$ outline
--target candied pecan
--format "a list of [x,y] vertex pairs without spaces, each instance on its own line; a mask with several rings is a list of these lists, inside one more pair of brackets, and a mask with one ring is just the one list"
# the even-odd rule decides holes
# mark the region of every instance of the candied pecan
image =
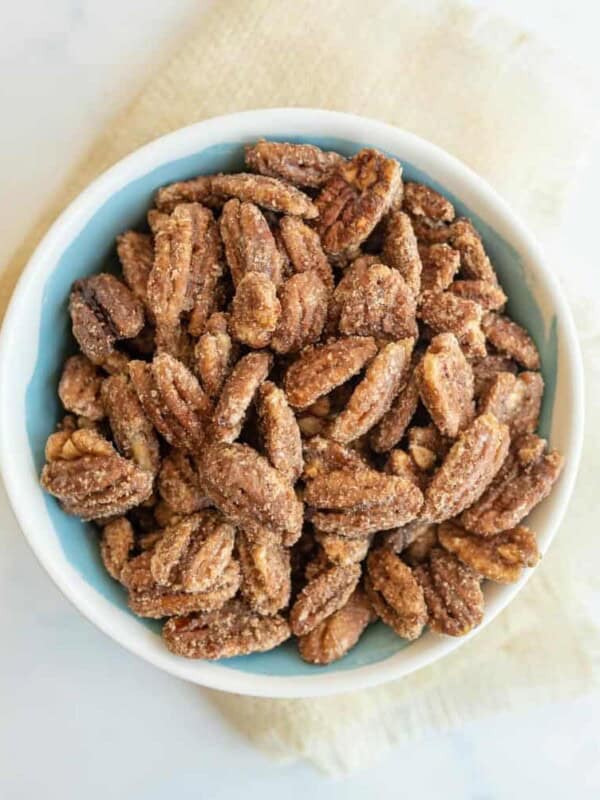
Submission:
[[315,536],[316,541],[320,544],[329,562],[333,564],[339,564],[344,565],[361,562],[367,554],[371,543],[371,537],[366,537],[358,539],[351,539],[332,533],[328,533],[316,531]]
[[325,570],[309,581],[302,590],[291,608],[289,620],[292,632],[297,636],[302,636],[308,633],[324,620],[344,606],[357,586],[361,573],[361,568],[359,564],[335,565]]
[[535,534],[528,528],[521,526],[485,538],[468,532],[453,523],[446,522],[439,526],[438,534],[440,542],[444,548],[458,557],[461,561],[483,577],[501,583],[510,583],[518,580],[524,567],[534,567],[540,559]]
[[413,640],[419,637],[427,620],[427,611],[422,588],[414,577],[409,567],[405,564],[388,548],[380,548],[371,552],[367,560],[367,575],[365,583],[367,594],[377,616],[400,636],[409,640]]
[[481,239],[470,220],[462,218],[454,221],[450,227],[450,235],[449,244],[459,251],[461,258],[461,273],[468,278],[486,281],[493,284],[497,283],[497,277],[483,246]]
[[158,471],[160,456],[158,439],[152,424],[144,412],[136,391],[127,375],[116,375],[108,378],[103,382],[101,394],[115,442],[120,452],[125,456],[133,460],[142,469],[147,470],[154,474]]
[[[427,522],[417,520],[406,525],[393,530],[384,532],[379,535],[379,543],[393,552],[397,554],[408,552],[418,541],[432,540],[432,533],[436,534],[437,526]],[[434,535],[433,540],[437,543],[437,539]]]
[[472,370],[462,351],[456,338],[452,333],[438,334],[432,339],[426,352],[419,364],[416,375],[420,396],[440,433],[454,439],[473,419],[475,412],[473,397],[474,388]]
[[228,316],[222,313],[214,313],[208,320],[205,331],[200,337],[195,347],[195,359],[196,367],[203,389],[211,399],[215,399],[220,393],[231,368],[231,363],[234,357],[234,347],[228,331]]
[[72,431],[61,431],[50,436],[46,445],[46,456],[47,462],[42,471],[41,486],[60,500],[65,511],[87,520],[120,515],[147,499],[151,495],[153,478],[152,474],[140,469],[132,462],[120,456],[109,442],[93,429],[83,429]]
[[341,444],[320,436],[316,436],[304,443],[304,469],[303,476],[305,480],[313,479],[334,470],[341,470],[346,469],[352,471],[366,468],[367,464],[357,452]]
[[390,342],[383,347],[368,366],[364,378],[356,387],[346,407],[333,421],[329,434],[332,439],[345,443],[358,438],[377,424],[389,409],[398,392],[410,361],[414,339],[405,339],[397,342]]
[[312,514],[312,521],[316,528],[324,532],[333,533],[350,538],[358,538],[367,536],[371,534],[405,525],[416,517],[420,510],[423,502],[423,496],[419,489],[410,481],[398,478],[398,480],[404,480],[405,488],[402,497],[393,498],[388,505],[376,506],[365,509],[354,509],[346,511],[319,511]]
[[272,365],[272,357],[264,352],[248,354],[239,360],[226,380],[213,414],[212,436],[216,441],[231,442],[238,438],[246,418],[247,412],[254,398],[257,389],[266,378]]
[[[438,526],[434,524],[426,523],[418,536],[402,551],[402,559],[412,567],[415,567],[427,561],[433,549],[439,546],[438,535],[437,537]],[[415,525],[420,523],[414,523]]]
[[126,588],[132,592],[141,592],[154,589],[156,585],[150,570],[150,564],[153,546],[149,549],[145,549],[138,555],[128,560],[121,569],[120,576],[120,581]]
[[114,344],[117,340],[131,338],[140,332],[144,323],[144,314],[142,305],[128,288],[112,274],[101,273],[88,278],[74,281],[69,300],[69,309],[71,317],[73,334],[83,353],[92,363],[102,366],[115,354]]
[[103,526],[100,544],[100,553],[104,566],[108,572],[115,580],[119,581],[124,567],[135,544],[135,539],[132,525],[127,518],[120,516]]
[[184,514],[178,512],[165,501],[160,499],[152,511],[157,525],[161,528],[169,527],[180,521]]
[[238,284],[232,305],[230,328],[233,337],[249,347],[259,349],[268,345],[277,327],[281,314],[281,305],[277,295],[275,284],[266,275],[253,272],[244,275]]
[[365,509],[375,506],[387,505],[400,498],[405,490],[407,482],[399,477],[379,472],[368,467],[364,466],[350,471],[346,469],[333,469],[308,482],[305,491],[304,500],[310,506],[321,509],[343,510],[352,509]]
[[482,356],[486,355],[485,338],[481,325],[482,321],[482,309],[477,303],[447,292],[425,292],[422,296],[418,316],[436,333],[444,333],[448,332],[454,334],[467,355],[471,357]]
[[410,217],[401,210],[392,210],[387,216],[385,222],[385,229],[382,254],[382,261],[389,266],[397,270],[401,275],[412,294],[416,297],[420,290],[422,265],[416,239],[411,222]]
[[477,399],[487,390],[498,373],[506,372],[516,375],[518,367],[516,363],[509,358],[504,356],[494,354],[490,354],[482,358],[472,360],[471,364],[474,380],[474,394]]
[[290,637],[289,625],[284,618],[278,615],[266,617],[250,610],[240,600],[234,600],[218,610],[207,613],[174,618],[167,621],[163,629],[163,638],[168,649],[177,655],[186,657],[212,660],[250,654],[254,652],[263,652],[274,648]]
[[188,324],[189,331],[194,337],[203,334],[211,314],[217,310],[222,299],[223,290],[221,284],[224,271],[222,245],[218,227],[211,212],[201,207],[192,206],[194,223],[190,269],[187,292],[187,306],[191,308]]
[[356,277],[351,290],[344,292],[339,309],[339,331],[345,335],[353,335],[374,336],[380,338],[398,339],[417,336],[416,311],[416,302],[411,290],[399,271],[382,264],[373,264]]
[[200,175],[190,180],[177,182],[160,188],[155,195],[155,205],[161,212],[170,213],[179,205],[183,203],[200,203],[211,208],[219,208],[225,202],[225,198],[214,193],[211,186],[211,176]]
[[293,276],[284,283],[279,292],[279,298],[281,305],[281,318],[272,338],[271,346],[278,354],[296,352],[318,340],[324,327],[327,311],[328,291],[315,271],[307,271]]
[[539,372],[523,372],[516,376],[508,372],[499,372],[481,397],[478,408],[480,413],[493,413],[499,421],[508,424],[512,437],[518,436],[525,433],[533,433],[536,429],[538,424],[544,385],[543,378]]
[[546,449],[547,442],[543,439],[531,433],[527,433],[519,436],[513,441],[512,446],[513,455],[521,466],[528,466],[538,461],[543,455]]
[[62,403],[66,410],[94,421],[100,421],[105,415],[104,407],[101,400],[100,393],[102,382],[102,377],[96,366],[84,355],[76,355],[66,359],[58,387],[58,394]]
[[528,370],[538,370],[540,366],[540,356],[533,341],[525,329],[512,320],[505,316],[491,312],[486,314],[482,322],[482,327],[489,342],[500,352],[513,359]]
[[308,407],[318,398],[340,385],[359,372],[363,367],[378,351],[375,342],[372,337],[349,337],[332,341],[303,353],[291,366],[286,373],[284,385],[288,400],[293,407],[301,409]]
[[447,199],[427,185],[414,182],[405,182],[402,206],[407,213],[414,217],[424,218],[431,222],[452,222],[455,215],[454,207]]
[[279,537],[268,531],[263,531],[257,536],[255,532],[249,537],[241,530],[237,537],[237,547],[242,573],[241,594],[251,609],[261,614],[272,615],[288,605],[291,592],[291,570],[289,550],[282,545]]
[[325,252],[333,256],[342,257],[355,254],[359,246],[370,234],[383,215],[389,208],[401,184],[401,167],[399,163],[372,149],[363,149],[352,158],[340,165],[338,169],[324,185],[315,202],[319,216],[317,226]]
[[389,453],[385,466],[385,472],[392,475],[406,479],[413,483],[422,491],[427,486],[429,479],[428,474],[418,466],[410,454],[400,449],[392,449]]
[[419,250],[422,266],[420,292],[440,292],[446,290],[452,283],[454,277],[460,266],[460,253],[445,243],[436,243],[428,245],[420,245]]
[[128,599],[129,608],[138,616],[157,619],[172,616],[178,617],[195,612],[208,612],[220,609],[229,600],[234,597],[239,589],[241,581],[241,573],[237,560],[231,559],[222,574],[220,583],[203,592],[185,592],[157,587],[136,591],[130,591]]
[[563,457],[556,451],[552,451],[527,466],[513,465],[510,457],[502,471],[484,494],[465,511],[461,517],[461,523],[468,530],[487,536],[495,534],[517,526],[535,506],[548,496],[553,485],[559,476],[564,462]]
[[308,196],[293,186],[276,178],[248,173],[238,173],[236,174],[222,174],[214,176],[211,181],[211,189],[215,194],[236,198],[243,202],[248,202],[275,212],[312,219],[318,216],[318,209]]
[[234,285],[239,283],[244,275],[250,272],[257,272],[265,275],[271,279],[276,286],[281,282],[282,260],[274,238],[266,219],[258,207],[251,203],[232,199],[224,206],[219,225],[225,249],[226,258]]
[[247,531],[266,528],[282,535],[284,545],[289,546],[301,535],[303,508],[288,481],[251,447],[239,444],[216,443],[205,447],[201,457],[199,467],[201,484],[211,500],[234,524],[242,526]]
[[292,483],[296,481],[302,472],[303,467],[302,444],[300,432],[295,416],[289,406],[284,392],[270,381],[265,381],[258,391],[258,411],[259,423],[265,450],[272,465]]
[[419,392],[414,371],[395,397],[390,408],[383,416],[371,434],[370,443],[373,450],[380,453],[390,450],[401,440],[417,408],[419,397]]
[[425,492],[425,502],[421,511],[422,518],[435,523],[457,515],[481,497],[502,465],[508,451],[509,441],[508,426],[498,422],[493,415],[485,414],[478,417],[461,434],[434,475]]
[[235,530],[217,511],[207,510],[186,517],[171,527],[167,528],[162,536],[155,545],[150,562],[150,570],[157,585],[187,592],[205,592],[221,583],[223,574],[231,559],[234,544]]
[[327,332],[333,334],[337,332],[342,309],[347,302],[353,296],[357,295],[357,283],[362,280],[371,266],[380,263],[380,259],[373,255],[362,255],[352,261],[345,271],[339,282],[335,288],[333,295],[330,299],[328,310]]
[[245,162],[254,171],[273,178],[278,178],[300,187],[320,188],[328,179],[335,170],[344,160],[340,154],[330,151],[324,151],[315,145],[278,142],[274,142],[261,139],[256,144],[245,146]]
[[153,266],[154,250],[151,235],[129,230],[117,237],[117,251],[125,282],[139,301],[147,305],[147,285],[149,276]]
[[458,296],[476,302],[483,310],[496,310],[502,308],[508,299],[499,285],[485,280],[456,280],[450,284],[449,291]]
[[131,379],[144,410],[161,435],[174,447],[193,452],[198,449],[204,439],[206,422],[211,409],[210,402],[193,374],[179,361],[166,353],[158,353],[151,364],[139,361],[130,362],[129,371]]
[[453,636],[462,636],[481,623],[483,616],[484,597],[481,589],[479,576],[467,566],[463,564],[453,555],[439,548],[432,550],[427,563],[416,568],[413,574],[422,587],[428,612],[427,624],[435,632]]
[[452,232],[452,227],[446,223],[442,222],[437,222],[424,217],[413,217],[411,219],[414,233],[420,246],[427,245],[449,243]]
[[450,447],[450,442],[444,437],[442,437],[437,428],[433,425],[429,425],[425,427],[413,426],[408,430],[408,446],[409,452],[414,462],[419,469],[427,472],[432,470],[438,463],[444,459]]
[[374,617],[371,605],[366,595],[361,589],[357,587],[344,606],[326,618],[308,633],[298,639],[298,651],[303,660],[313,664],[324,665],[329,664],[341,658],[355,646],[362,634]]
[[158,492],[163,500],[180,514],[192,514],[207,506],[209,502],[202,490],[199,482],[196,465],[193,457],[183,451],[174,449],[161,462],[157,483]]
[[332,269],[323,250],[318,233],[297,217],[283,216],[279,223],[279,229],[286,252],[296,273],[315,272],[330,293],[334,287],[334,279]]

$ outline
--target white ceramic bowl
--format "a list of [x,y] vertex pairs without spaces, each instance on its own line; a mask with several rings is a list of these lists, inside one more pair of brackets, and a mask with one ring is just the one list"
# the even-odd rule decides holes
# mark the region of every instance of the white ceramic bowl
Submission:
[[[312,696],[348,691],[398,678],[435,661],[470,640],[483,626],[462,639],[442,638],[430,632],[408,646],[381,625],[371,626],[355,650],[339,663],[325,668],[303,664],[289,645],[270,653],[214,663],[187,660],[170,654],[163,645],[156,626],[135,618],[127,609],[122,591],[106,574],[99,563],[95,536],[90,527],[62,513],[56,502],[41,491],[38,482],[44,443],[60,414],[55,392],[61,364],[70,342],[67,302],[70,283],[77,277],[97,272],[110,258],[116,233],[140,222],[157,186],[197,174],[241,168],[242,145],[262,137],[314,142],[349,155],[366,145],[386,151],[403,162],[405,176],[430,182],[456,202],[459,213],[473,217],[510,299],[510,313],[531,331],[541,352],[546,391],[541,430],[566,457],[566,467],[551,496],[532,513],[529,524],[537,531],[542,552],[547,549],[566,508],[577,471],[582,435],[582,368],[573,322],[562,294],[530,233],[504,202],[482,179],[448,153],[413,135],[383,123],[348,114],[310,109],[272,109],[246,112],[208,120],[174,132],[134,152],[99,177],[60,216],[36,250],[20,280],[4,322],[0,345],[0,451],[2,472],[13,508],[32,549],[57,585],[84,615],[123,646],[169,673],[203,685],[237,693],[270,696]],[[532,572],[525,572],[520,581],[508,586],[486,584],[485,625],[490,623],[520,590]],[[549,629],[552,620],[539,620]]]

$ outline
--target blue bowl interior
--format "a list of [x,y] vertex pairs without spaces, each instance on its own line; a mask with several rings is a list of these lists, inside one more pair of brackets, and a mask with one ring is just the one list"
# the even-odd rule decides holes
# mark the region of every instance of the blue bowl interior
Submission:
[[[62,415],[56,389],[64,359],[75,350],[67,307],[70,286],[75,279],[104,270],[118,269],[114,243],[117,235],[127,229],[144,226],[146,213],[156,189],[163,185],[200,174],[237,171],[243,168],[243,141],[216,145],[159,167],[121,189],[101,206],[61,256],[44,289],[37,362],[26,393],[27,434],[35,463],[40,471],[44,462],[44,444]],[[547,325],[527,283],[519,253],[493,229],[434,179],[406,161],[402,161],[404,178],[429,184],[446,195],[454,203],[458,214],[471,217],[481,236],[509,299],[508,311],[514,319],[527,327],[541,354],[543,374],[546,386],[541,421],[541,435],[547,436],[550,430],[557,374],[557,340],[556,317]],[[345,658],[327,667],[310,666],[300,659],[293,643],[289,642],[270,652],[231,659],[221,662],[228,668],[259,674],[288,676],[347,670],[375,663],[391,656],[408,645],[383,624],[377,624],[370,627],[358,644]],[[55,533],[68,560],[88,584],[111,602],[128,613],[125,592],[105,571],[100,561],[95,528],[64,513],[54,498],[46,495],[45,500]],[[324,148],[351,155],[369,144],[330,137],[309,140]],[[155,621],[138,620],[159,635],[161,624]],[[308,139],[291,135],[280,138],[294,142],[304,142]]]

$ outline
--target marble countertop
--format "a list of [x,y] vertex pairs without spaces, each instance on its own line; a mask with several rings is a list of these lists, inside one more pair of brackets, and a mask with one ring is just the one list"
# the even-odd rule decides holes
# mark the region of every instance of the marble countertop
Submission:
[[[570,796],[583,800],[600,797],[599,741],[600,695],[518,712],[509,710],[456,731],[400,747],[375,768],[344,779],[327,779],[304,764],[275,764],[255,750],[221,718],[200,689],[165,675],[126,652],[85,620],[62,596],[36,561],[19,531],[0,484],[0,625],[3,633],[0,663],[0,797],[12,800],[27,798],[165,800],[169,797],[229,800],[258,793],[264,798],[388,798],[401,794],[420,800],[506,800],[523,797],[557,800]],[[0,32],[0,147],[1,263],[8,258],[46,202],[94,138],[143,83],[162,56],[168,53],[204,0],[119,0],[23,0],[3,8]],[[597,38],[600,10],[593,0],[480,0],[477,4],[505,12],[598,73],[600,60]],[[594,155],[566,215],[575,246],[572,278],[589,290],[600,292],[594,255],[597,208],[594,189],[600,179],[600,155]]]

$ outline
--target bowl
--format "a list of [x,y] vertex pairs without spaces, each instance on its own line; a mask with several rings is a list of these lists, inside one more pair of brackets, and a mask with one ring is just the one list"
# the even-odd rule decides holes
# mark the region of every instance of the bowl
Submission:
[[175,131],[133,152],[94,181],[60,216],[39,245],[19,281],[4,322],[0,342],[0,462],[9,497],[21,527],[37,557],[60,589],[87,618],[120,644],[166,672],[201,685],[242,694],[281,697],[316,696],[357,689],[400,678],[443,657],[472,638],[498,615],[522,588],[532,572],[527,570],[517,583],[509,585],[485,584],[486,610],[484,623],[463,639],[444,638],[430,632],[409,645],[380,623],[370,627],[359,643],[343,660],[325,667],[303,663],[290,642],[271,652],[216,662],[192,661],[170,654],[160,640],[160,624],[135,617],[127,608],[123,589],[102,569],[94,527],[64,513],[55,500],[41,490],[38,482],[46,439],[61,415],[56,389],[63,359],[73,348],[67,305],[71,282],[98,271],[114,258],[115,235],[140,223],[158,186],[204,173],[241,169],[244,144],[262,137],[315,144],[349,155],[368,145],[400,159],[406,178],[426,182],[449,197],[460,214],[472,217],[509,298],[509,314],[530,331],[539,349],[546,388],[541,419],[541,434],[566,456],[566,466],[551,495],[532,512],[528,523],[537,532],[542,553],[548,548],[566,508],[576,475],[582,438],[583,388],[581,360],[573,322],[561,291],[531,234],[508,206],[480,177],[451,155],[412,134],[383,123],[353,115],[314,109],[267,109],[222,116]]

